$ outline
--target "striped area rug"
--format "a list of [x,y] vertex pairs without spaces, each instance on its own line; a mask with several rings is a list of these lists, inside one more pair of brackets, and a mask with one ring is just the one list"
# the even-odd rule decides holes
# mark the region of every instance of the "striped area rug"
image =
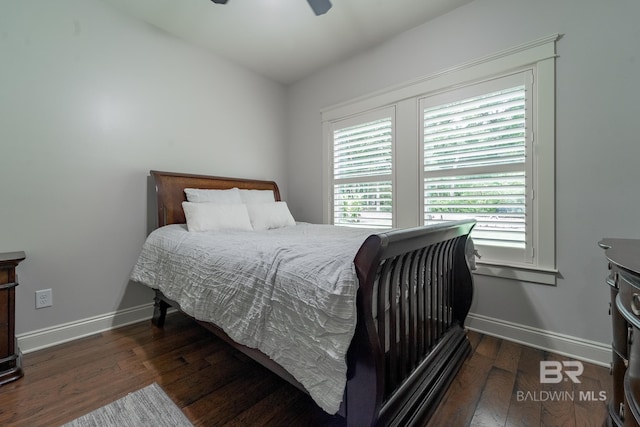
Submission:
[[114,426],[123,427],[139,427],[143,426],[164,427],[194,427],[182,412],[156,382],[146,387],[98,409],[62,426],[65,427],[87,427],[91,426],[100,427]]

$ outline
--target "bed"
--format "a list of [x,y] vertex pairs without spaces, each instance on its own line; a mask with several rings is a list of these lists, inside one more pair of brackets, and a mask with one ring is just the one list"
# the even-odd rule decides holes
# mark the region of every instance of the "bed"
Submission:
[[[327,246],[334,255],[331,259],[319,254],[320,262],[331,263],[331,271],[339,272],[341,284],[317,285],[322,291],[320,300],[331,300],[330,307],[338,306],[337,316],[314,312],[298,321],[296,317],[310,307],[324,305],[311,301],[303,287],[290,278],[309,276],[313,284],[321,281],[309,261],[302,261],[311,271],[303,273],[285,271],[282,275],[294,290],[292,295],[305,294],[299,302],[283,303],[281,293],[271,290],[252,299],[276,301],[276,305],[261,311],[248,304],[247,312],[226,323],[217,321],[233,318],[234,296],[225,300],[224,307],[199,309],[203,295],[197,286],[190,290],[174,286],[174,282],[191,281],[185,276],[214,277],[215,288],[228,297],[229,290],[224,288],[227,275],[201,270],[210,266],[180,267],[177,263],[167,272],[160,271],[174,262],[173,250],[186,247],[190,240],[198,250],[205,246],[203,233],[190,233],[185,225],[185,189],[224,190],[239,189],[269,191],[276,203],[282,199],[276,182],[155,171],[151,171],[156,191],[158,228],[149,236],[131,278],[155,289],[153,325],[163,327],[168,307],[173,307],[186,313],[228,343],[311,396],[323,410],[343,416],[349,426],[423,425],[432,413],[471,349],[464,327],[473,296],[472,278],[465,251],[469,234],[476,223],[472,220],[449,222],[437,225],[376,232],[363,230],[349,231],[328,243],[324,243],[339,227],[298,223],[281,231],[269,230],[251,233],[231,232],[227,235],[215,234],[213,245],[227,245],[227,264],[239,268],[251,262],[238,261],[240,252],[245,250],[240,239],[277,239],[284,248],[272,251],[285,255],[271,256],[279,266],[284,258],[302,260],[317,247]],[[298,360],[312,373],[302,376],[300,367],[288,365],[292,354],[283,355],[272,349],[291,347],[292,352],[298,351],[292,344],[269,344],[278,333],[292,342],[301,339],[290,335],[291,324],[281,329],[271,321],[291,322],[295,325],[309,323],[309,319],[320,319],[310,335],[310,341],[330,343],[326,367],[309,344],[300,342],[301,351],[312,352],[312,360]],[[164,254],[162,258],[143,255],[153,237],[156,249]],[[265,334],[254,339],[234,330],[236,324],[246,331],[266,330]],[[246,245],[268,254],[270,243],[256,243],[252,240]],[[329,383],[332,393],[340,392],[336,399],[323,401],[325,383]],[[181,257],[197,261],[202,258],[194,248]],[[259,327],[245,325],[245,319],[259,317]],[[303,233],[306,240],[291,240],[294,233]],[[341,292],[347,295],[345,300],[332,299]],[[313,378],[312,369],[316,364],[322,366]],[[216,263],[225,258],[221,255],[210,259]],[[328,371],[339,373],[335,382]],[[281,317],[273,314],[280,311],[286,312]],[[232,290],[251,286],[235,286]],[[337,366],[344,364],[344,373]],[[167,244],[177,238],[179,243]]]

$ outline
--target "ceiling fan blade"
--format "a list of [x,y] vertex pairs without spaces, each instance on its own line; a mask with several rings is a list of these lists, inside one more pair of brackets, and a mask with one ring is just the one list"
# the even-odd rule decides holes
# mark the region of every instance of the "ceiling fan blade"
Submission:
[[[332,5],[330,0],[307,0],[314,12],[318,16],[324,14],[330,9],[331,9]],[[226,4],[228,0],[210,0],[217,4]]]
[[320,15],[325,14],[330,8],[331,10],[332,5],[330,0],[307,0],[309,4],[313,10],[316,15]]

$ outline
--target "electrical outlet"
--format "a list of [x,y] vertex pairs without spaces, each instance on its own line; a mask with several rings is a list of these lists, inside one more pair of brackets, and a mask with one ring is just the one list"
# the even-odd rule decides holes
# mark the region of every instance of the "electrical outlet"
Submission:
[[52,306],[52,289],[46,289],[44,290],[39,290],[35,292],[35,308],[37,309]]

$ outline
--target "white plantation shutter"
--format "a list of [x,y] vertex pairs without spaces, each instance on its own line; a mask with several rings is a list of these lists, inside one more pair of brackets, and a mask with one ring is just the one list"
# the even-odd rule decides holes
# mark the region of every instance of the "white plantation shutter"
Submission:
[[[434,100],[424,100],[421,104],[423,126],[424,174],[424,224],[472,217],[478,221],[472,235],[476,245],[510,250],[516,261],[524,261],[526,254],[531,254],[530,230],[527,197],[530,192],[527,181],[531,164],[528,158],[530,136],[527,132],[527,86],[524,81],[526,74],[495,81],[488,84],[479,84],[471,90],[450,93],[449,98],[454,100],[433,105]],[[513,86],[514,81],[522,82]]]
[[386,118],[341,129],[334,131],[334,178],[337,179],[385,174],[390,174],[392,169],[392,119]]
[[482,245],[501,246],[525,249],[526,241],[525,208],[525,180],[523,172],[504,174],[481,174],[455,177],[435,178],[425,179],[425,224],[473,217],[478,221],[472,235],[476,243]]
[[388,109],[373,116],[369,114],[356,118],[334,123],[332,127],[333,151],[333,223],[337,225],[363,227],[390,228],[392,224],[393,199],[392,195],[393,145],[393,109]]

